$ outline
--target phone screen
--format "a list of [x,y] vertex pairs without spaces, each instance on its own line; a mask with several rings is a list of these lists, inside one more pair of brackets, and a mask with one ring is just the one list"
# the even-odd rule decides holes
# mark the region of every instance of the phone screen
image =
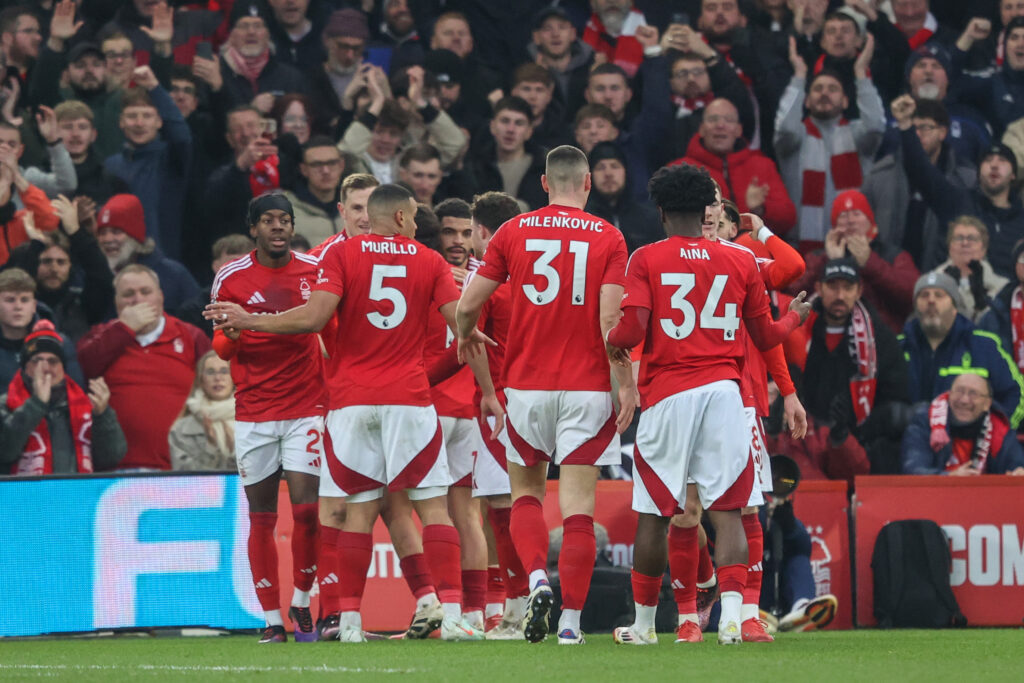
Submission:
[[196,55],[205,59],[213,59],[213,52],[211,43],[204,41],[196,43]]

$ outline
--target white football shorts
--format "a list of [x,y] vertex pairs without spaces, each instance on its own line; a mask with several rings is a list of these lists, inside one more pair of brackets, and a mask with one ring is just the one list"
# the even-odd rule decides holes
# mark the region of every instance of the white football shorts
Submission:
[[237,465],[242,484],[246,486],[261,482],[276,473],[278,469],[315,475],[319,476],[323,453],[323,437],[324,421],[322,415],[287,420],[260,422],[249,422],[235,421],[235,448]]
[[600,465],[621,464],[620,442],[615,423],[616,417],[609,392],[519,390],[506,388],[506,428],[511,446],[507,451],[508,461],[524,466],[531,466],[542,461],[552,461],[557,465]]

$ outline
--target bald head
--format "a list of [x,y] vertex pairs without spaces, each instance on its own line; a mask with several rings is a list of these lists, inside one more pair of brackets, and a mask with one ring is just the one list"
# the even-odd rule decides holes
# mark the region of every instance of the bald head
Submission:
[[585,154],[578,148],[568,145],[562,145],[549,152],[546,158],[545,181],[548,194],[569,195],[588,192],[590,183],[589,177],[590,173],[589,163]]
[[734,151],[736,140],[742,135],[742,127],[740,123],[738,110],[732,102],[723,98],[718,98],[709,103],[705,108],[699,132],[704,147],[713,153],[724,157]]
[[417,207],[413,194],[403,187],[393,184],[385,184],[375,188],[369,196],[367,203],[367,210],[372,233],[382,235],[402,234],[412,238],[415,234],[415,218]]

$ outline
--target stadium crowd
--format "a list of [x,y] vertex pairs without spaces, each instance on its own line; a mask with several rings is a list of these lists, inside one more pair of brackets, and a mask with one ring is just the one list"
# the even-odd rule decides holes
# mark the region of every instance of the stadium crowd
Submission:
[[[416,198],[416,240],[440,253],[461,285],[484,255],[473,248],[471,202],[483,193],[502,192],[516,199],[516,214],[548,206],[550,191],[541,179],[548,150],[571,144],[586,153],[591,174],[584,210],[617,227],[629,253],[666,237],[647,182],[663,166],[687,164],[706,169],[720,190],[722,234],[787,272],[769,298],[777,319],[800,291],[811,293],[812,312],[783,344],[784,381],[771,364],[770,403],[764,407],[768,450],[796,459],[805,478],[849,479],[861,474],[1024,474],[1024,453],[1016,436],[1024,416],[1024,218],[1019,168],[1024,164],[1024,2],[1009,0],[526,0],[500,3],[489,0],[37,0],[0,11],[0,225],[0,384],[3,388],[0,466],[15,474],[236,468],[234,382],[203,312],[222,267],[257,252],[253,199],[280,191],[295,221],[291,246],[298,254],[368,230],[367,198],[376,185],[401,184]],[[807,411],[807,437],[791,433],[795,396]],[[628,476],[633,460],[626,455],[605,476]],[[82,420],[92,421],[91,443],[83,440]]]

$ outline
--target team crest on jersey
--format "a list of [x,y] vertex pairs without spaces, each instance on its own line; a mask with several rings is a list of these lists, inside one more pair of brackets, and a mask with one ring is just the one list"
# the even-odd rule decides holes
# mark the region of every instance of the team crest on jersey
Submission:
[[300,294],[303,300],[308,300],[311,295],[311,286],[305,277],[300,278],[299,286]]
[[173,347],[175,352],[181,354],[184,352],[184,343],[180,337],[173,340]]

